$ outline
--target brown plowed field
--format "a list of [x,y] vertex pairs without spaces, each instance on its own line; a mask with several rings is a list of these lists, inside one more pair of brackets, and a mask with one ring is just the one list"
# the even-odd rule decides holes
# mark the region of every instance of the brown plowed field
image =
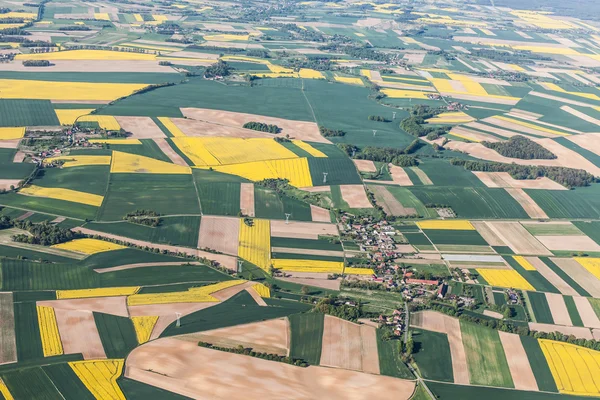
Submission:
[[589,293],[592,297],[596,298],[600,297],[600,281],[591,273],[572,258],[551,258],[551,260],[576,282]]
[[240,222],[239,218],[231,217],[203,216],[201,223],[198,244],[198,248],[202,249],[207,248],[237,257],[238,251],[239,230]]
[[347,203],[350,208],[373,208],[366,194],[365,189],[363,185],[340,185],[340,188],[342,199]]
[[240,192],[240,208],[243,214],[251,217],[255,217],[255,206],[254,187],[254,183],[241,183]]
[[529,360],[522,343],[519,335],[514,334],[501,331],[498,331],[500,340],[504,349],[506,357],[515,388],[519,390],[524,390],[537,391],[538,387],[537,382],[533,373]]
[[405,208],[389,191],[385,186],[377,185],[370,185],[369,188],[374,194],[378,205],[382,207],[384,211],[387,215],[397,216],[401,216],[416,215],[417,213],[415,208]]
[[592,333],[589,328],[580,327],[564,326],[549,324],[536,323],[530,322],[529,325],[529,329],[531,330],[549,333],[552,333],[557,331],[566,335],[573,335],[577,338],[586,339],[593,339]]
[[99,359],[107,358],[91,311],[82,311],[62,309],[56,309],[55,311],[58,328],[61,340],[63,346],[64,354],[71,354],[82,353],[84,359]]
[[168,143],[165,138],[154,138],[153,140],[163,152],[171,161],[173,163],[177,165],[188,167],[189,165],[185,161]]
[[377,169],[373,161],[369,160],[361,160],[353,159],[353,161],[359,171],[364,172],[377,172]]
[[562,294],[550,293],[545,293],[546,299],[549,306],[554,323],[558,325],[572,326],[573,325],[564,300]]
[[573,298],[575,305],[585,327],[596,328],[600,328],[600,321],[589,301],[586,297],[582,297],[575,295]]
[[338,231],[336,225],[329,223],[319,223],[307,222],[291,221],[287,224],[281,220],[271,220],[271,236],[274,237],[311,239],[317,239],[321,235],[338,236]]
[[499,222],[487,221],[486,223],[495,234],[513,250],[515,254],[530,255],[552,255],[552,253],[547,249],[521,225],[517,222]]
[[529,217],[536,219],[546,219],[549,217],[547,215],[539,205],[522,189],[514,188],[505,188],[506,192],[514,199],[518,202],[525,211]]
[[164,139],[166,136],[162,131],[150,117],[121,116],[116,116],[115,118],[123,130],[132,133],[131,138],[140,139],[155,139],[160,138]]
[[44,306],[51,307],[57,310],[86,311],[103,313],[115,315],[117,316],[128,317],[129,315],[127,308],[127,296],[117,296],[115,297],[103,297],[91,298],[71,299],[55,300],[39,301],[35,304],[39,306]]
[[325,222],[327,223],[331,222],[331,218],[329,210],[310,204],[311,212],[311,218],[313,222]]

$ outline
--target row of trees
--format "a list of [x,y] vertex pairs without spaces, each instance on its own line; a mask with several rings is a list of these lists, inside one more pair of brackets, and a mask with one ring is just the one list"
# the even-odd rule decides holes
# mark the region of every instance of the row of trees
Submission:
[[490,142],[484,141],[480,143],[484,146],[494,150],[500,154],[506,157],[531,160],[529,159],[557,159],[556,155],[548,150],[544,147],[526,137],[519,135],[515,135],[506,141],[494,142]]
[[274,124],[270,124],[259,122],[251,121],[251,122],[244,123],[243,128],[264,132],[275,134],[277,134],[281,132],[281,128]]
[[234,348],[217,346],[210,343],[199,341],[198,346],[212,349],[222,351],[250,356],[259,358],[271,361],[275,361],[290,364],[297,366],[304,367],[308,367],[309,363],[301,359],[296,359],[291,357],[283,356],[276,354],[260,352],[253,351],[253,348],[245,348],[244,346],[240,345]]
[[136,210],[133,212],[127,213],[122,219],[132,223],[153,227],[157,227],[164,221],[160,218],[160,214],[154,211],[141,209],[142,210]]

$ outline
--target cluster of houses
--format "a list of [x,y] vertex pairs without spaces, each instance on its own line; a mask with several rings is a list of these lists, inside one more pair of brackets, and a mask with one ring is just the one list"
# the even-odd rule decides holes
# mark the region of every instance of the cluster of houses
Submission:
[[401,310],[395,309],[391,316],[379,315],[378,322],[380,326],[392,326],[395,336],[400,336],[405,328],[405,311]]

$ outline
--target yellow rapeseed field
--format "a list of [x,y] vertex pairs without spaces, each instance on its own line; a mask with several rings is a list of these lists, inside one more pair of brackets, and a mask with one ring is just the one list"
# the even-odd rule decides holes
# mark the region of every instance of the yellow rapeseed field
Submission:
[[360,75],[363,76],[367,77],[370,81],[371,79],[371,71],[367,69],[361,69],[360,71]]
[[153,14],[152,17],[153,17],[155,21],[162,22],[166,21],[168,20],[167,16],[163,15],[161,15]]
[[318,150],[309,144],[301,140],[292,140],[293,144],[299,147],[303,150],[307,152],[314,157],[318,157],[325,158],[327,157],[327,155],[319,150]]
[[6,400],[14,400],[14,398],[10,392],[4,381],[0,377],[0,393],[4,398]]
[[121,287],[101,288],[87,289],[65,290],[56,290],[57,299],[68,299],[87,298],[104,297],[127,296],[133,295],[140,290],[140,286],[133,286],[129,287]]
[[78,122],[97,122],[100,128],[111,131],[118,131],[122,128],[114,116],[96,115],[86,115],[79,118]]
[[256,265],[263,270],[268,271],[270,266],[270,253],[271,249],[270,242],[270,220],[254,219],[252,226],[248,226],[243,219],[240,219],[239,237],[238,256]]
[[597,95],[592,93],[578,92],[568,91],[553,83],[542,83],[543,87],[548,90],[558,91],[559,92],[577,96],[582,97],[593,100],[600,101],[600,97]]
[[0,79],[0,89],[1,97],[5,99],[23,99],[21,98],[44,100],[67,100],[80,101],[84,100],[105,101],[109,101],[132,94],[135,90],[140,90],[148,85],[143,84],[107,83],[70,82]]
[[307,158],[296,158],[292,159],[265,161],[261,161],[212,167],[217,171],[240,176],[253,181],[260,181],[266,179],[287,179],[290,185],[297,187],[312,187],[313,185]]
[[374,274],[374,270],[369,268],[361,268],[345,267],[344,272],[345,274],[354,275],[372,275]]
[[469,136],[464,134],[460,134],[456,132],[451,132],[451,135],[456,137],[464,139],[469,141],[478,143],[482,141],[481,140],[477,138]]
[[87,238],[81,239],[75,239],[68,242],[57,244],[50,247],[52,247],[70,251],[73,251],[86,254],[94,254],[102,252],[124,249],[127,247],[121,245],[97,239]]
[[484,268],[480,269],[476,269],[478,273],[489,285],[510,288],[535,291],[535,288],[515,270],[499,269],[489,269]]
[[117,151],[113,151],[111,166],[111,173],[138,173],[161,174],[191,174],[191,168],[170,163],[143,156],[127,153]]
[[135,18],[136,22],[144,22],[144,19],[141,14],[133,14],[134,18]]
[[11,11],[11,12],[0,14],[0,19],[17,18],[22,18],[25,20],[32,20],[36,18],[38,13],[20,12]]
[[548,16],[543,13],[534,11],[522,10],[514,10],[509,12],[523,21],[535,27],[543,29],[560,30],[576,29],[578,27],[574,25],[567,21],[553,18]]
[[600,279],[600,258],[588,257],[575,257],[574,260],[576,261],[597,278]]
[[30,185],[19,190],[19,194],[37,197],[49,198],[59,200],[67,201],[99,207],[100,207],[103,201],[103,196],[62,188],[47,188],[34,185]]
[[558,131],[537,125],[531,123],[525,122],[515,118],[511,118],[501,115],[497,115],[493,117],[525,127],[557,135],[562,136],[570,136],[570,134]]
[[336,75],[335,75],[334,79],[339,82],[350,84],[363,86],[364,85],[362,79],[361,79],[357,77],[344,77]]
[[174,137],[185,137],[186,135],[173,123],[169,117],[158,117],[158,119],[169,131]]
[[[0,128],[0,140],[12,140],[19,139],[23,137],[25,133],[25,127],[4,127]],[[1,98],[1,93],[0,96]]]
[[269,63],[268,66],[269,70],[274,73],[283,74],[291,74],[295,72],[293,69],[288,68],[278,65]]
[[341,262],[313,260],[291,259],[272,259],[273,267],[287,271],[298,272],[332,273],[342,274],[344,271],[344,263]]
[[424,99],[428,99],[428,93],[426,92],[410,90],[394,89],[389,89],[387,88],[380,91],[390,98],[407,98]]
[[138,139],[89,139],[88,141],[89,143],[98,144],[107,144],[128,145],[140,145],[143,143]]
[[124,360],[120,359],[108,359],[106,360],[74,361],[68,363],[69,365],[81,381],[96,399],[117,400],[127,400],[117,383],[117,379],[121,376],[124,364]]
[[58,118],[61,125],[73,125],[78,118],[85,115],[91,113],[95,109],[55,109],[55,112]]
[[54,356],[63,354],[63,348],[57,324],[54,308],[45,306],[36,306],[37,309],[38,321],[44,357]]
[[159,318],[159,316],[135,316],[131,318],[132,322],[135,329],[137,339],[139,344],[143,344],[149,340],[153,329],[155,325]]
[[425,221],[421,221],[416,223],[418,227],[424,230],[430,229],[435,230],[475,230],[475,227],[467,220],[429,220]]
[[528,271],[536,271],[536,268],[528,261],[522,256],[513,256],[513,259],[524,269]]
[[110,21],[110,17],[108,13],[94,13],[94,18],[97,20],[101,20]]
[[299,70],[299,74],[298,74],[300,78],[311,79],[323,79],[325,78],[321,72],[313,69],[302,68]]
[[448,112],[439,114],[434,117],[427,119],[426,122],[430,124],[459,124],[471,122],[475,120],[474,118],[463,112]]
[[559,392],[564,394],[584,396],[598,396],[600,393],[600,352],[572,344],[544,339],[538,339],[540,346],[545,357]]
[[270,288],[269,288],[261,283],[258,283],[252,286],[252,288],[262,297],[269,298],[271,297],[270,292]]
[[183,303],[196,302],[218,302],[219,300],[210,294],[247,282],[244,280],[232,280],[230,281],[225,281],[210,285],[190,288],[186,291],[178,292],[136,294],[128,297],[127,302],[129,306],[156,304]]
[[82,166],[105,165],[110,165],[111,160],[111,156],[105,156],[83,155],[70,155],[66,156],[61,156],[44,159],[44,164],[46,164],[57,161],[64,161],[63,168],[76,167]]
[[249,39],[249,35],[244,35],[224,34],[216,34],[212,35],[207,35],[203,36],[204,40],[209,41],[246,41]]
[[20,54],[15,57],[18,60],[156,60],[156,55],[152,54],[139,53],[135,52],[128,52],[105,50],[66,50],[62,51],[45,53],[36,53]]

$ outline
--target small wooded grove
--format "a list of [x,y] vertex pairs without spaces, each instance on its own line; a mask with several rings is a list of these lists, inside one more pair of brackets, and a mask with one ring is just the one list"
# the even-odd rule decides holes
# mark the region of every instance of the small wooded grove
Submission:
[[496,142],[490,142],[484,141],[480,143],[484,146],[494,150],[500,154],[506,157],[522,159],[556,159],[557,156],[539,144],[521,135],[516,135],[506,141]]
[[281,132],[281,128],[276,125],[272,124],[268,124],[260,122],[256,122],[252,121],[250,122],[244,123],[243,128],[264,132],[276,134],[280,132]]

